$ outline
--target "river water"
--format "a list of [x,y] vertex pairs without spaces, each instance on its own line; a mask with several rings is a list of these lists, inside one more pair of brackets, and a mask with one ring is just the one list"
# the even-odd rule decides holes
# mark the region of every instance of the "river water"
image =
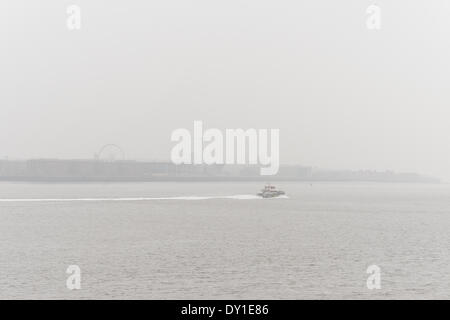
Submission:
[[[76,184],[0,183],[0,298],[60,299],[351,299],[450,298],[450,186],[445,184],[323,183],[281,183],[276,186],[286,191],[287,196],[275,199],[260,199],[254,195],[262,186],[257,183],[160,183],[82,183]],[[66,286],[68,265],[78,265],[81,271],[81,290],[69,290]],[[381,268],[380,289],[368,290],[366,269],[373,264]]]

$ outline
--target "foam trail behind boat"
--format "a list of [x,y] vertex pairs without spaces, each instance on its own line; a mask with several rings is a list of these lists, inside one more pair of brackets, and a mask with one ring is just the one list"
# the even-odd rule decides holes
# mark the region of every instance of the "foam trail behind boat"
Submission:
[[243,195],[217,196],[189,196],[167,197],[133,197],[111,198],[44,198],[14,199],[0,199],[0,203],[3,202],[55,202],[91,202],[98,201],[96,202],[131,201],[144,201],[167,200],[179,200],[194,201],[203,200],[222,199],[245,200],[254,200],[263,199],[259,196],[242,194]]

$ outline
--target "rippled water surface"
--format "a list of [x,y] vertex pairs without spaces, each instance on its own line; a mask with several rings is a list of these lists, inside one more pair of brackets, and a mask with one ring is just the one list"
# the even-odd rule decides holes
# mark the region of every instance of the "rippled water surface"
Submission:
[[[109,184],[44,184],[0,183],[0,298],[27,298],[170,299],[311,299],[352,298],[375,299],[398,298],[450,298],[450,185],[354,183],[282,183],[276,185],[287,192],[287,197],[276,199],[261,199],[253,195],[263,186],[256,183],[131,183]],[[82,273],[82,290],[69,291],[66,287],[68,265],[79,265]],[[366,268],[374,264],[381,268],[381,290],[368,290],[366,286]]]

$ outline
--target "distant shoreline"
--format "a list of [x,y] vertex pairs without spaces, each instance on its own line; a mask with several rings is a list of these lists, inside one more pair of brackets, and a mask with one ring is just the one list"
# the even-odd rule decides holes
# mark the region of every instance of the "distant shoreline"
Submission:
[[177,165],[170,162],[146,162],[126,160],[122,161],[106,161],[86,159],[65,160],[55,159],[32,159],[28,160],[0,160],[0,181],[21,182],[215,182],[273,182],[277,181],[310,182],[328,181],[341,182],[380,182],[439,183],[439,179],[414,173],[397,173],[392,171],[356,170],[327,170],[308,166],[294,165],[281,165],[276,175],[260,175],[260,167],[253,165],[234,165],[230,166],[224,165]]
[[292,178],[272,177],[252,177],[250,178],[238,177],[158,177],[139,178],[135,177],[125,178],[127,177],[91,177],[87,178],[77,177],[0,177],[0,182],[28,182],[33,183],[37,182],[50,183],[120,183],[147,182],[222,182],[297,182],[309,183],[320,182],[341,182],[345,183],[364,182],[389,183],[406,183],[429,184],[442,184],[442,182],[438,180],[408,181],[400,180],[394,181],[396,180],[364,179],[317,179],[305,180]]

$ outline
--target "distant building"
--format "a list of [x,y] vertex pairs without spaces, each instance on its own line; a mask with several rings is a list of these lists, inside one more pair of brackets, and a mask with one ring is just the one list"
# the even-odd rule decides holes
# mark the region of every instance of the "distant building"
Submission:
[[389,171],[382,172],[372,171],[346,171],[313,169],[309,167],[293,165],[281,166],[277,175],[273,176],[261,176],[259,165],[189,165],[185,164],[177,165],[170,162],[146,162],[122,160],[118,161],[86,160],[32,159],[34,160],[18,161],[0,160],[0,180],[7,181],[139,181],[221,181],[225,180],[252,181],[271,181],[275,180],[294,181],[369,181],[392,182],[439,182],[435,179],[412,173],[396,173]]

